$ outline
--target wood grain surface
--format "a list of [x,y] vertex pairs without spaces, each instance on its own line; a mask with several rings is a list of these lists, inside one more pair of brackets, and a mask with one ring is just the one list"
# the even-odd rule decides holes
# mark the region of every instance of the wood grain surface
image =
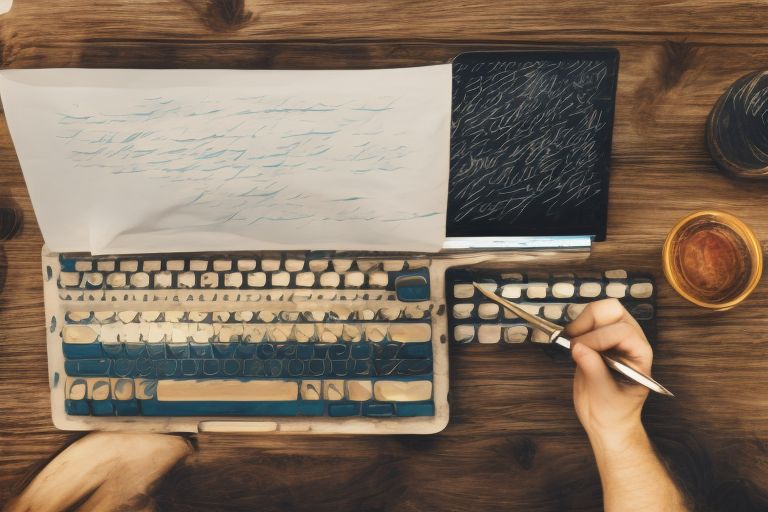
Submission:
[[[704,311],[682,301],[665,282],[660,267],[661,244],[668,230],[683,214],[706,207],[730,210],[751,225],[762,240],[768,240],[768,184],[737,182],[719,175],[705,148],[704,121],[714,102],[733,80],[751,71],[768,67],[768,10],[764,1],[706,0],[657,1],[559,0],[540,2],[512,0],[352,2],[268,0],[110,0],[15,0],[11,13],[0,17],[0,63],[3,68],[61,67],[365,68],[446,62],[461,51],[535,45],[596,45],[618,47],[621,58],[613,147],[608,240],[596,247],[586,267],[646,270],[655,274],[659,285],[658,340],[653,374],[678,395],[674,400],[650,397],[644,419],[659,449],[702,510],[768,510],[768,277],[745,303],[726,313]],[[156,493],[161,510],[400,510],[599,510],[601,503],[599,480],[588,443],[574,415],[571,402],[572,364],[552,360],[534,347],[461,346],[451,350],[451,423],[442,434],[426,437],[280,437],[216,434],[197,435],[197,453],[168,477]],[[8,273],[0,297],[0,504],[16,494],[42,465],[81,434],[58,432],[51,425],[48,399],[40,256],[42,241],[5,122],[0,123],[0,205],[15,204],[23,210],[26,220],[21,233],[2,247],[0,270]]]

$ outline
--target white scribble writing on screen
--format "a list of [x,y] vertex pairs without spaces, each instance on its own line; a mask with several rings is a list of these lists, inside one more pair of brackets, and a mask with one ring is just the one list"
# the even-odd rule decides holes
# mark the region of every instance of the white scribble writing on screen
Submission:
[[374,183],[378,180],[402,180],[408,177],[408,159],[414,150],[406,144],[380,142],[397,138],[379,136],[387,127],[388,117],[397,107],[397,97],[377,97],[345,102],[321,102],[292,97],[256,96],[203,100],[194,104],[158,95],[149,95],[129,108],[91,112],[59,112],[58,135],[66,144],[76,168],[100,173],[105,170],[114,176],[133,175],[151,187],[184,188],[188,201],[180,210],[215,212],[214,223],[244,226],[285,221],[356,221],[399,222],[439,215],[440,211],[400,203],[395,207],[388,203],[366,201],[368,190],[344,186],[355,183]]
[[556,62],[545,61],[464,63],[456,65],[455,76],[468,76],[459,88],[454,81],[454,121],[452,129],[450,198],[449,219],[456,224],[481,222],[508,223],[518,220],[534,223],[581,205],[603,192],[603,169],[598,165],[609,134],[607,113],[601,104],[611,99],[597,96],[606,88],[600,87],[609,72],[605,61],[573,60]]

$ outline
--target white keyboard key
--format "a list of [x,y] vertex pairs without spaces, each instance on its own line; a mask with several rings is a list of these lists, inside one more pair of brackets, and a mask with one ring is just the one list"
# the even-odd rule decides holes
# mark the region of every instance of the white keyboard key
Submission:
[[454,297],[459,299],[470,298],[475,294],[475,287],[471,284],[456,284],[453,291]]
[[177,278],[177,282],[178,288],[193,288],[195,285],[195,276],[194,272],[183,272],[178,274]]
[[240,272],[231,272],[224,274],[224,287],[229,288],[240,288],[243,283],[243,274]]
[[387,324],[380,324],[368,323],[364,324],[364,328],[366,340],[370,342],[379,342],[383,341],[387,334]]
[[301,272],[296,275],[295,281],[297,287],[312,287],[315,281],[315,277],[314,273],[310,272]]
[[138,260],[124,260],[119,263],[119,267],[122,272],[134,272],[138,271]]
[[237,265],[238,270],[246,272],[252,271],[256,269],[257,264],[256,260],[252,259],[245,259],[241,260],[238,260]]
[[349,272],[344,275],[344,284],[346,288],[358,288],[362,286],[364,282],[364,273],[357,271],[352,271],[354,272]]
[[545,333],[537,329],[532,329],[531,342],[536,343],[545,344],[549,344],[550,340],[549,336]]
[[385,260],[382,265],[384,271],[401,271],[404,266],[404,260]]
[[333,266],[334,272],[340,273],[347,272],[351,267],[353,260],[349,259],[332,259]]
[[279,271],[281,272],[276,272],[272,274],[271,279],[271,283],[273,287],[288,287],[290,282],[290,273],[283,271]]
[[292,258],[290,259],[286,259],[284,263],[284,267],[286,271],[291,272],[298,272],[304,269],[305,260]]
[[321,287],[330,288],[338,288],[340,281],[340,277],[338,273],[334,272],[326,272],[320,275],[320,283]]
[[234,313],[234,317],[235,321],[244,322],[250,322],[255,314],[251,311],[238,311]]
[[516,284],[505,284],[501,289],[501,296],[505,298],[512,299],[520,298],[522,294],[522,290],[524,285]]
[[83,289],[88,286],[96,287],[100,287],[103,282],[103,274],[93,272],[89,272],[84,274],[80,285]]
[[126,274],[120,272],[117,273],[112,273],[107,276],[106,283],[109,286],[113,288],[124,288],[126,285]]
[[139,288],[147,288],[149,285],[150,279],[148,274],[144,272],[138,272],[131,275],[130,279],[130,283],[132,287]]
[[168,271],[162,271],[154,274],[154,288],[170,288],[172,285],[172,273]]
[[260,263],[263,263],[261,267],[263,271],[268,272],[274,272],[280,270],[280,260],[270,259],[265,259]]
[[345,384],[346,386],[347,399],[353,401],[367,401],[371,399],[373,395],[372,383],[371,381],[357,380],[347,380]]
[[454,338],[457,342],[461,343],[465,343],[469,342],[473,340],[475,336],[475,329],[473,325],[457,325],[454,329]]
[[96,270],[103,272],[113,272],[115,269],[115,261],[111,260],[103,260],[96,263]]
[[126,324],[128,323],[132,323],[136,321],[138,315],[138,311],[127,310],[117,312],[118,319]]
[[644,283],[636,283],[631,286],[629,292],[632,297],[637,298],[648,298],[652,296],[653,290],[653,285],[649,281]]
[[208,270],[208,260],[202,260],[196,259],[198,260],[190,260],[189,265],[189,271],[200,272]]
[[80,285],[80,280],[81,278],[80,273],[74,272],[61,272],[59,278],[61,286],[71,287],[75,287]]
[[626,270],[619,269],[617,270],[610,270],[605,272],[605,277],[608,279],[625,279],[627,278],[627,274]]
[[388,330],[389,336],[392,341],[403,343],[416,342],[426,342],[431,341],[431,325],[428,323],[391,323]]
[[219,277],[217,273],[211,272],[206,272],[201,275],[200,282],[200,286],[203,288],[214,288],[218,287],[219,283]]
[[328,260],[324,259],[310,259],[308,265],[310,271],[315,272],[321,272],[325,271],[328,267]]
[[389,279],[389,275],[385,272],[380,271],[376,271],[369,274],[369,287],[374,288],[384,288],[388,285]]
[[100,329],[96,326],[80,325],[65,325],[62,330],[62,338],[65,343],[90,343],[95,342],[99,334]]
[[579,296],[587,298],[593,298],[599,296],[602,291],[602,285],[598,282],[585,282],[580,285],[579,290]]
[[562,304],[548,304],[543,307],[543,313],[544,317],[550,320],[559,320],[562,316],[564,305]]
[[188,321],[193,322],[204,322],[208,318],[209,312],[203,311],[190,311],[187,315]]
[[297,381],[277,380],[247,380],[223,379],[185,380],[163,379],[157,381],[156,397],[158,401],[288,401],[297,400],[299,395],[299,385]]
[[182,260],[170,260],[166,261],[166,270],[171,271],[183,271],[185,267],[185,262]]
[[552,287],[552,293],[553,297],[560,299],[573,297],[575,290],[574,284],[567,282],[557,282]]
[[399,381],[379,380],[374,383],[373,390],[375,400],[384,401],[404,402],[429,400],[432,396],[432,381]]
[[145,272],[155,272],[161,269],[161,260],[145,260],[142,264],[142,270]]
[[173,324],[166,322],[154,322],[149,325],[149,331],[146,340],[149,343],[161,343],[170,340],[173,329]]
[[318,380],[303,380],[301,383],[301,391],[300,389],[301,398],[305,400],[320,400],[322,395],[322,381]]
[[547,292],[547,283],[529,283],[526,289],[526,294],[528,298],[533,299],[541,299],[546,298]]
[[326,400],[336,401],[345,399],[345,380],[324,380],[323,383],[323,395]]
[[606,287],[606,296],[613,298],[622,298],[626,295],[627,285],[623,283],[615,282],[610,282]]
[[479,326],[477,336],[478,342],[483,344],[498,343],[501,337],[501,324],[484,324]]
[[141,311],[140,314],[140,322],[155,322],[159,321],[159,316],[160,318],[161,312],[159,311]]
[[[304,343],[312,341],[316,338],[317,334],[316,332],[315,325],[313,324],[300,323],[295,325],[294,328],[293,338],[300,343]],[[334,342],[336,341],[334,338]]]
[[212,268],[216,272],[227,272],[231,271],[232,266],[232,262],[229,260],[214,260]]
[[343,323],[342,326],[342,332],[341,337],[343,341],[348,342],[358,342],[362,341],[362,331],[359,325],[355,324]]
[[525,326],[521,325],[517,325],[504,328],[504,341],[507,343],[523,343],[527,339],[529,332],[529,328]]
[[492,303],[483,303],[478,306],[478,316],[482,319],[493,319],[498,317],[499,312],[499,308],[498,304]]
[[255,272],[253,273],[249,273],[247,279],[248,286],[258,288],[266,286],[266,274],[263,272]]
[[212,313],[212,318],[214,322],[219,322],[224,323],[229,321],[230,317],[230,312],[226,311],[217,311]]
[[474,309],[474,304],[470,303],[459,303],[454,305],[453,310],[453,317],[457,319],[465,319],[470,317]]

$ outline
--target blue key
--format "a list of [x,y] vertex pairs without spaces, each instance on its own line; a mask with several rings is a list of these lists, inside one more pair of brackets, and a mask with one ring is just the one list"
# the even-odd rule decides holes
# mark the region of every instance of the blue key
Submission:
[[370,358],[372,352],[370,344],[361,342],[362,343],[351,343],[351,357],[354,359],[366,359]]
[[385,417],[394,415],[394,408],[393,404],[387,403],[365,403],[363,409],[363,413],[365,416],[378,417]]
[[93,411],[93,415],[98,416],[110,416],[114,415],[115,409],[112,400],[91,400],[91,406]]
[[125,354],[123,343],[104,343],[102,347],[105,356],[115,359],[124,358]]
[[344,343],[338,343],[331,345],[328,349],[328,357],[333,360],[345,360],[349,358],[349,346]]
[[352,402],[350,403],[340,403],[330,404],[328,407],[328,415],[331,417],[336,417],[355,416],[360,414],[360,402]]
[[395,280],[395,289],[398,300],[405,302],[413,302],[429,300],[430,293],[429,278],[429,274],[428,269],[417,269],[419,270],[400,273]]
[[411,403],[407,402],[401,402],[396,405],[396,411],[398,416],[406,417],[421,416],[435,416],[435,410],[434,403],[430,401],[431,402],[415,402]]
[[69,360],[65,362],[65,370],[68,376],[109,376],[112,360],[108,359],[82,359],[80,360]]
[[165,345],[164,343],[148,343],[146,346],[148,356],[152,359],[165,359],[167,355]]
[[302,360],[308,360],[314,358],[314,349],[313,344],[302,344],[297,347],[297,357]]
[[413,359],[411,358],[420,359],[431,358],[432,354],[432,346],[430,341],[425,343],[407,343],[403,344],[398,353],[398,357],[406,359]]
[[136,365],[135,370],[137,375],[141,377],[149,377],[154,378],[156,374],[155,373],[154,363],[151,359],[147,358],[140,358],[136,360]]
[[69,359],[81,359],[100,358],[104,357],[102,350],[102,344],[99,342],[95,342],[91,343],[86,343],[82,344],[78,343],[62,343],[62,347],[64,356]]
[[214,376],[220,374],[221,368],[220,361],[216,359],[206,359],[202,361],[203,373],[206,376]]
[[190,351],[190,356],[193,358],[209,359],[214,357],[212,348],[210,343],[189,343]]
[[136,416],[140,414],[139,404],[137,400],[114,400],[113,403],[115,411],[118,416]]
[[171,343],[166,345],[167,350],[165,355],[170,358],[179,359],[187,359],[191,357],[191,351],[188,343]]
[[243,372],[243,376],[248,377],[262,377],[266,376],[265,371],[265,365],[263,361],[256,359],[244,360]]
[[233,357],[238,347],[239,343],[224,343],[216,342],[212,344],[213,354],[215,358],[224,359]]
[[225,359],[221,361],[223,368],[223,372],[225,376],[230,376],[230,377],[239,375],[241,370],[241,361],[237,359]]
[[70,415],[85,416],[90,416],[90,408],[87,400],[84,399],[80,400],[75,400],[65,399],[65,409],[66,413]]
[[117,377],[134,377],[136,361],[131,359],[118,359],[113,363],[112,370],[112,374]]
[[168,359],[164,360],[159,360],[155,361],[155,367],[157,378],[171,378],[176,376],[180,371],[178,360],[172,359]]
[[202,370],[201,365],[198,360],[190,359],[185,359],[180,361],[181,365],[181,375],[185,377],[196,377],[202,375]]
[[248,359],[253,357],[256,352],[257,346],[255,343],[237,343],[236,348],[235,357],[242,359]]
[[147,349],[144,343],[125,343],[124,345],[126,356],[131,359],[137,359],[148,356]]

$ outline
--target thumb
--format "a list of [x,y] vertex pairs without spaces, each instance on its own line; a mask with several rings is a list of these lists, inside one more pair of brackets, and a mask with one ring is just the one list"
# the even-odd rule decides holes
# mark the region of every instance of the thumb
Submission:
[[589,381],[596,382],[604,381],[613,382],[610,372],[599,353],[583,343],[574,343],[571,352],[572,358],[578,367]]

